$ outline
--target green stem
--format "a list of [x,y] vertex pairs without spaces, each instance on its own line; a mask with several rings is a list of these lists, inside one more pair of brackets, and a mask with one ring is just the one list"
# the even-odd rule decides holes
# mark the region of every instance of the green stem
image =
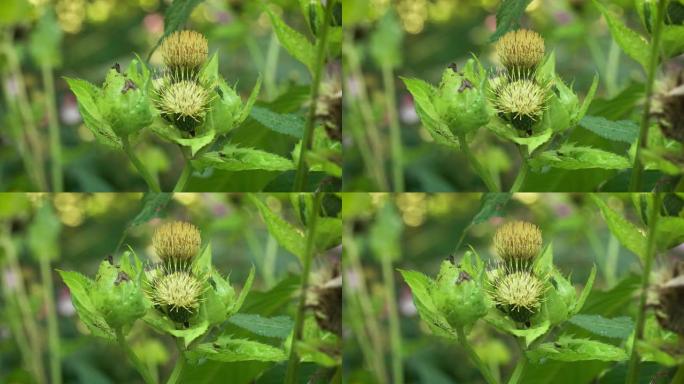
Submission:
[[155,192],[161,192],[160,188],[156,180],[149,172],[142,162],[138,159],[131,147],[128,138],[122,138],[122,143],[123,149],[139,173],[143,178],[147,184],[150,191]]
[[63,192],[62,151],[60,137],[60,130],[57,113],[53,71],[50,66],[45,64],[41,66],[46,98],[47,116],[49,124],[49,136],[51,160],[51,170],[52,192]]
[[402,349],[399,316],[397,308],[397,303],[392,265],[392,257],[396,255],[391,255],[385,252],[381,257],[383,280],[387,296],[386,300],[388,312],[390,344],[391,348],[391,357],[393,377],[393,383],[398,383],[400,384],[404,382],[403,373],[403,366]]
[[298,382],[299,358],[297,351],[297,344],[302,338],[306,307],[306,298],[308,290],[309,278],[312,260],[314,255],[314,241],[316,233],[316,228],[318,220],[319,209],[323,195],[318,191],[315,195],[307,232],[302,274],[301,289],[292,340],[290,347],[290,352],[285,381],[286,384],[293,384]]
[[43,293],[47,317],[48,345],[50,356],[50,372],[51,384],[62,384],[61,363],[61,353],[59,331],[57,316],[53,290],[53,282],[50,265],[50,261],[45,257],[41,257],[39,262],[42,282]]
[[671,381],[671,384],[684,384],[684,364],[683,364],[678,367],[678,368],[673,377]]
[[510,190],[511,193],[515,193],[518,192],[524,183],[526,177],[529,169],[528,161],[528,157],[525,150],[520,146],[518,146],[521,158],[521,167],[518,173]]
[[471,360],[476,366],[485,380],[489,384],[498,384],[497,380],[494,377],[488,367],[481,359],[477,354],[468,341],[463,328],[457,328],[457,334],[458,340],[462,347],[466,352]]
[[176,338],[176,344],[178,351],[178,358],[175,365],[173,370],[168,380],[167,379],[167,384],[174,384],[178,383],[181,375],[186,363],[186,360],[184,354],[185,348],[183,344],[183,339],[179,338]]
[[383,64],[382,69],[383,80],[385,91],[386,106],[389,123],[389,132],[390,136],[393,177],[393,186],[394,192],[400,193],[404,192],[403,158],[402,151],[401,130],[399,124],[396,106],[396,100],[393,70],[391,66]]
[[[611,44],[609,52],[608,57],[606,68],[606,87],[608,98],[613,98],[617,92],[618,86],[618,81],[617,83],[619,68],[620,60],[620,47],[614,39],[611,39]],[[593,40],[592,38],[587,40]]]
[[661,193],[655,193],[654,196],[653,206],[649,216],[649,229],[647,239],[647,252],[645,256],[639,305],[637,315],[635,333],[629,365],[626,383],[631,384],[637,383],[639,374],[639,367],[640,357],[637,350],[638,341],[642,339],[644,331],[646,315],[646,304],[652,263],[655,256],[655,239],[659,216],[658,212],[660,209],[662,198]]
[[645,102],[644,111],[642,116],[639,139],[636,151],[630,184],[629,188],[630,192],[637,192],[642,190],[642,175],[644,167],[640,159],[641,151],[648,146],[648,131],[649,127],[652,97],[656,70],[658,65],[662,27],[667,0],[659,0],[656,16],[656,23],[653,31],[650,56],[645,93]]
[[121,328],[119,328],[115,331],[118,344],[126,354],[128,358],[142,377],[146,384],[156,384],[152,376],[145,365],[135,354],[128,344]]
[[275,99],[277,91],[276,75],[277,73],[280,44],[279,46],[277,35],[273,31],[268,47],[266,57],[264,80],[265,91],[268,99],[271,100]]
[[185,164],[181,174],[173,190],[174,193],[179,192],[183,192],[186,184],[192,174],[193,170],[190,158],[187,157],[185,153],[181,147],[181,151],[183,154]]
[[466,140],[466,136],[463,134],[458,136],[459,144],[467,159],[475,171],[484,183],[490,192],[500,192],[499,186],[494,182],[489,173],[484,169],[471,151]]
[[325,61],[327,45],[329,25],[331,20],[333,7],[335,0],[329,0],[326,5],[324,21],[320,33],[320,38],[317,43],[317,49],[315,67],[313,73],[313,81],[311,85],[311,100],[307,117],[303,139],[300,147],[298,169],[295,178],[294,187],[294,191],[304,191],[308,179],[307,152],[312,146],[314,133],[316,113],[321,80]]
[[[518,384],[523,375],[525,369],[528,363],[528,360],[525,353],[525,345],[521,338],[516,338],[517,343],[519,347],[520,353],[520,359],[513,372],[507,384]],[[536,341],[540,344],[542,341],[542,337]],[[545,335],[548,336],[550,331]]]

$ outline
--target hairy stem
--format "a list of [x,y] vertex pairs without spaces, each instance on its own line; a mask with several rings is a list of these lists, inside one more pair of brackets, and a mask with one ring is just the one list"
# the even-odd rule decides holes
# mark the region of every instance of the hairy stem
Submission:
[[311,214],[307,230],[305,250],[301,280],[301,289],[293,334],[285,380],[285,384],[293,384],[298,382],[298,374],[300,360],[297,351],[297,343],[302,339],[304,322],[306,314],[306,296],[308,291],[309,277],[312,261],[314,254],[314,244],[320,204],[322,199],[322,193],[318,192],[314,195],[313,207]]
[[393,191],[399,193],[404,192],[403,158],[402,153],[401,131],[398,119],[396,103],[394,79],[393,70],[391,66],[383,64],[382,69],[383,81],[385,90],[386,106],[387,114],[389,122],[389,128],[392,159]]
[[641,122],[639,140],[637,146],[629,189],[632,192],[642,191],[642,175],[644,166],[640,158],[642,150],[648,146],[648,133],[650,118],[652,98],[655,75],[658,65],[662,27],[667,0],[659,0],[656,16],[656,22],[653,31],[651,45],[650,60],[648,68],[647,79],[645,87],[645,104]]
[[326,5],[324,21],[320,33],[320,37],[317,43],[316,59],[311,88],[311,99],[305,127],[304,136],[300,147],[298,169],[295,178],[294,187],[293,191],[303,191],[307,183],[308,174],[307,155],[307,151],[312,148],[317,107],[321,81],[325,64],[329,25],[331,20],[333,7],[335,0],[329,0]]
[[521,158],[521,167],[518,173],[510,190],[511,193],[515,193],[518,192],[524,183],[526,177],[529,169],[527,151],[520,146],[518,146]]
[[390,340],[393,383],[404,383],[403,372],[403,363],[401,337],[399,316],[397,308],[397,301],[395,289],[395,285],[392,266],[392,257],[395,256],[384,252],[381,259],[382,267],[383,280],[386,292],[387,305],[389,322],[389,332]]
[[486,171],[475,157],[471,151],[466,140],[466,136],[463,134],[458,136],[459,144],[467,159],[475,171],[481,179],[485,184],[489,192],[500,192],[500,188],[493,180],[489,172]]
[[125,353],[130,361],[134,366],[141,376],[146,384],[156,384],[152,376],[143,362],[141,361],[130,347],[126,340],[121,327],[115,330],[117,342],[120,347]]
[[47,316],[47,323],[48,343],[50,363],[50,379],[51,384],[62,384],[61,363],[61,354],[59,330],[53,288],[53,282],[50,265],[50,261],[45,257],[40,257],[40,268],[44,300]]
[[150,191],[155,192],[161,192],[159,185],[156,180],[149,172],[142,162],[138,159],[130,145],[130,143],[127,137],[122,137],[122,143],[123,149],[139,173],[143,178],[147,184]]
[[179,379],[186,364],[186,360],[184,354],[185,348],[183,344],[183,338],[175,338],[176,344],[178,351],[178,358],[171,374],[167,381],[167,384],[174,384],[179,383]]
[[483,377],[488,384],[498,384],[498,381],[494,377],[488,367],[481,359],[477,354],[468,341],[463,328],[457,328],[457,335],[459,343],[466,352],[471,361],[475,364],[477,368],[480,372]]
[[57,113],[53,71],[50,65],[43,64],[41,67],[46,96],[47,117],[49,124],[49,136],[51,160],[51,170],[52,192],[62,192],[63,190],[62,150],[60,136],[60,130]]
[[660,208],[662,200],[662,193],[655,193],[652,210],[650,211],[648,223],[649,227],[647,238],[647,245],[642,276],[642,280],[640,297],[636,323],[634,342],[633,341],[631,356],[628,367],[627,384],[634,384],[638,382],[640,357],[637,350],[637,344],[643,337],[646,315],[646,303],[652,263],[655,256],[655,238],[659,217],[658,212]]

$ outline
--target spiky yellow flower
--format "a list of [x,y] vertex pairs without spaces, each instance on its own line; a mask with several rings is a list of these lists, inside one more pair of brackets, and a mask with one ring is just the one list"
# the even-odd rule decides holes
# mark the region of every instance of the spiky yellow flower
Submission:
[[534,121],[541,117],[546,107],[547,95],[547,90],[531,80],[521,79],[504,84],[496,89],[496,96],[494,102],[496,108],[499,113],[503,114],[512,119],[527,119]]
[[162,85],[158,92],[159,98],[157,104],[164,116],[182,130],[187,131],[192,131],[195,127],[201,123],[212,100],[210,93],[202,85],[190,80],[183,80],[166,85]]
[[535,225],[531,223],[522,221],[513,221],[500,226],[497,230],[494,236],[493,242],[497,253],[502,260],[508,264],[517,265],[530,265],[532,260],[540,254],[542,243],[542,237],[541,230]]
[[502,309],[518,322],[526,322],[539,308],[542,302],[545,289],[545,282],[530,272],[521,271],[508,274],[499,275],[493,283],[493,289],[492,296],[498,307]]
[[154,248],[159,258],[165,261],[180,261],[187,262],[197,255],[199,251],[201,243],[201,236],[199,230],[193,225],[186,222],[174,221],[162,225],[156,229],[153,235],[152,242]]
[[164,39],[161,45],[161,49],[164,62],[166,66],[173,70],[179,69],[192,70],[199,68],[207,59],[208,55],[208,43],[206,38],[201,34],[195,31],[187,30],[174,32]]
[[525,29],[518,29],[520,30],[511,31],[507,33],[499,39],[496,45],[496,51],[502,64],[509,70],[524,71],[536,67],[541,61],[544,55],[545,50],[543,38],[536,32]]
[[149,291],[152,301],[156,307],[166,314],[173,320],[177,322],[186,322],[194,315],[199,307],[204,289],[203,285],[199,279],[198,279],[189,272],[183,271],[177,271],[162,276],[151,282],[151,288]]

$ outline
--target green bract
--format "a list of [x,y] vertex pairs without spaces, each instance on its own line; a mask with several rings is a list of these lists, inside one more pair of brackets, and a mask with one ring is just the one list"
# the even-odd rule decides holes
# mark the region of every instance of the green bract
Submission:
[[146,308],[144,297],[140,284],[140,276],[130,276],[119,268],[113,265],[108,259],[101,263],[98,271],[93,289],[90,293],[91,299],[95,307],[109,325],[114,329],[118,329],[124,326],[131,325],[136,319],[140,318],[145,314]]
[[452,67],[447,68],[443,73],[440,85],[434,99],[435,109],[439,116],[455,135],[463,135],[474,131],[488,122],[489,117],[484,89],[486,79],[483,73],[483,69],[470,58],[463,72],[458,72]]
[[437,310],[441,312],[452,327],[457,328],[470,326],[486,314],[492,305],[482,285],[482,273],[478,276],[473,276],[463,268],[455,266],[451,261],[446,260],[442,262],[439,273],[430,292]]
[[126,75],[120,73],[114,69],[110,69],[103,86],[101,96],[96,101],[101,114],[110,125],[112,129],[120,138],[137,132],[151,124],[153,116],[153,112],[143,84],[137,84]]

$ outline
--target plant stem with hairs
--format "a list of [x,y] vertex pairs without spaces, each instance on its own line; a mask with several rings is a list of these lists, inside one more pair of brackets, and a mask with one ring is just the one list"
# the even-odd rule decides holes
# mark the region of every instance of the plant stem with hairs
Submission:
[[330,0],[326,4],[324,21],[320,33],[320,37],[317,43],[317,47],[315,67],[313,73],[313,80],[311,86],[311,99],[308,113],[306,121],[304,134],[299,153],[299,162],[294,184],[294,191],[304,191],[307,184],[308,173],[307,156],[307,151],[311,149],[313,141],[317,107],[321,81],[325,64],[329,26],[332,16],[332,10],[336,1]]
[[135,167],[143,178],[147,184],[150,191],[155,192],[161,192],[159,185],[154,177],[150,174],[148,170],[145,166],[137,157],[130,145],[130,143],[127,137],[122,137],[122,143],[123,149]]
[[638,140],[630,184],[629,189],[630,192],[637,192],[642,190],[642,177],[644,166],[640,158],[642,150],[648,146],[648,134],[655,74],[658,66],[662,28],[667,0],[659,0],[656,15],[656,22],[653,31],[651,46],[650,58],[647,75],[647,80],[645,86],[645,101],[644,110],[641,121],[639,140]]
[[155,381],[145,365],[138,357],[130,347],[127,342],[121,328],[117,328],[115,332],[116,332],[116,339],[119,346],[120,346],[136,369],[140,374],[146,384],[156,384],[156,381]]
[[457,337],[459,342],[466,352],[471,361],[473,362],[480,372],[485,380],[489,384],[498,384],[498,381],[496,380],[487,366],[481,359],[477,354],[470,344],[465,333],[464,329],[462,327],[457,329]]
[[487,170],[486,171],[475,157],[471,151],[468,145],[466,138],[464,134],[458,136],[459,143],[461,148],[469,162],[475,171],[487,187],[489,192],[500,192],[499,186],[495,183],[490,174]]
[[315,251],[314,244],[318,219],[319,209],[322,199],[322,193],[316,192],[313,201],[313,206],[307,230],[305,251],[302,269],[301,284],[301,289],[293,333],[292,342],[290,346],[290,351],[285,380],[285,384],[293,384],[298,382],[298,377],[300,358],[297,352],[297,343],[303,338],[303,330],[306,313],[306,298],[308,290],[310,270]]
[[635,333],[630,360],[628,367],[627,384],[635,384],[638,382],[640,357],[637,348],[638,342],[643,339],[646,315],[646,303],[652,264],[655,257],[656,249],[655,239],[659,216],[658,212],[662,202],[662,195],[655,192],[654,197],[653,206],[650,213],[648,221],[649,228],[647,238],[647,245],[642,276],[641,290],[637,315]]

